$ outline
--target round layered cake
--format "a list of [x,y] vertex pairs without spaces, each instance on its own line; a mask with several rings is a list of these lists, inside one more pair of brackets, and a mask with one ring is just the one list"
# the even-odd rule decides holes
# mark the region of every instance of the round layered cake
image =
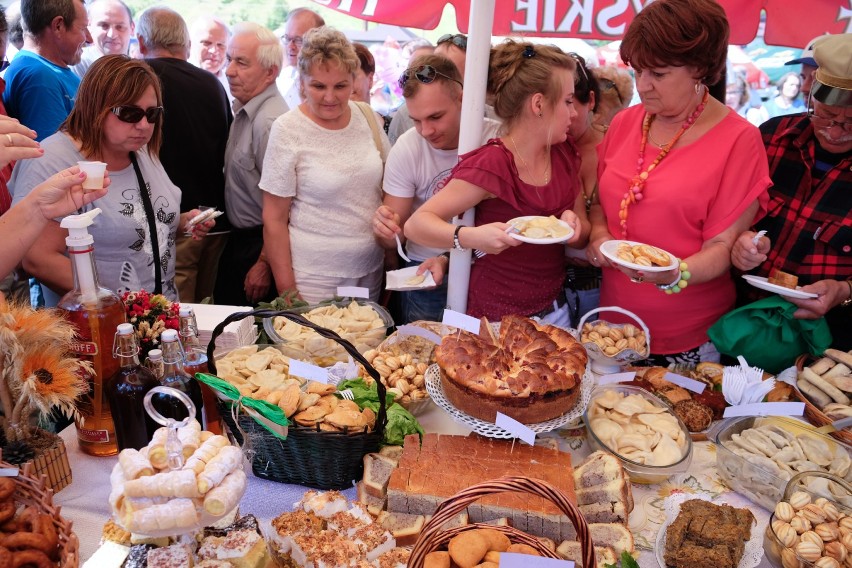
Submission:
[[554,326],[539,324],[528,318],[517,316],[505,316],[501,322],[499,336],[490,335],[486,337],[465,332],[455,333],[445,336],[436,351],[436,359],[441,369],[441,379],[444,395],[458,409],[474,417],[494,423],[497,411],[526,424],[543,422],[565,414],[573,407],[579,397],[582,378],[586,368],[587,356],[585,349],[570,333]]

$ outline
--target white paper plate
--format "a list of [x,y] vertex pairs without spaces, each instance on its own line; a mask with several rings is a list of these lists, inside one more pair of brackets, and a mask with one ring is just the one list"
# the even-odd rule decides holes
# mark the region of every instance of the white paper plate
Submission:
[[671,263],[666,266],[646,266],[625,261],[618,258],[617,253],[618,246],[623,243],[627,244],[631,246],[646,244],[640,242],[624,240],[611,240],[603,243],[600,248],[602,254],[614,263],[628,268],[645,272],[663,272],[675,269],[678,265],[678,261],[676,256],[665,250],[659,247],[655,247],[668,254],[671,259]]
[[[515,239],[525,243],[542,245],[547,244],[553,244],[565,242],[571,239],[574,234],[574,229],[564,221],[558,220],[558,223],[570,231],[568,234],[561,237],[539,238],[533,238],[525,236],[515,232],[509,233],[509,236]],[[547,218],[542,216],[523,216],[512,219],[507,222],[510,225],[517,223],[527,222],[533,219],[540,218]]]
[[753,275],[743,275],[743,278],[751,285],[760,289],[779,294],[779,295],[797,299],[804,299],[817,298],[818,294],[801,291],[801,286],[794,289],[785,287],[768,282],[767,278]]
[[386,272],[386,290],[402,291],[419,290],[436,287],[436,284],[431,273],[427,270],[425,273],[426,278],[419,285],[412,285],[405,282],[410,278],[415,277],[418,267],[417,266]]

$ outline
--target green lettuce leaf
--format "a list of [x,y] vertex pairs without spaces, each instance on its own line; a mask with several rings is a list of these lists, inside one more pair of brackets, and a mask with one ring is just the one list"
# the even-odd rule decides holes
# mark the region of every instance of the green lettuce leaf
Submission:
[[[424,431],[415,417],[399,404],[394,402],[393,394],[386,394],[387,423],[384,434],[384,445],[402,445],[405,435],[417,433],[422,438]],[[353,393],[355,402],[362,408],[369,408],[378,416],[379,406],[379,399],[375,383],[369,387],[361,378],[342,382],[338,386],[339,390],[350,389]]]

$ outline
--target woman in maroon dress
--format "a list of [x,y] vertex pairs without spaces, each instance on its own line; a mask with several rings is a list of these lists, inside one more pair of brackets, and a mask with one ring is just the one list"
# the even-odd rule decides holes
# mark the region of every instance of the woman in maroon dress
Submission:
[[[504,122],[502,136],[463,156],[453,171],[451,182],[413,214],[404,229],[407,237],[426,246],[477,250],[488,254],[476,260],[471,271],[467,313],[496,320],[507,314],[541,317],[546,321],[568,325],[562,286],[565,270],[564,244],[543,245],[522,243],[507,234],[508,221],[516,217],[532,215],[554,216],[573,226],[574,234],[568,243],[578,248],[585,245],[590,228],[583,205],[579,179],[579,156],[572,142],[567,140],[568,127],[576,114],[573,105],[576,64],[572,58],[557,48],[509,40],[493,49],[488,84],[496,113]],[[474,227],[453,226],[449,220],[475,205],[476,210]]]

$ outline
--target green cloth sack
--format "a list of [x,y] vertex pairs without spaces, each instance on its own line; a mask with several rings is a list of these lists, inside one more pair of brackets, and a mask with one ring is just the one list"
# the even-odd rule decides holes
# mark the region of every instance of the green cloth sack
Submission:
[[772,373],[777,373],[793,365],[799,355],[806,352],[819,356],[832,344],[832,337],[827,323],[824,318],[813,320],[796,319],[792,316],[798,308],[780,296],[774,295],[736,309],[724,315],[708,331],[709,337],[720,353],[735,357],[742,354],[750,365],[761,367]]

